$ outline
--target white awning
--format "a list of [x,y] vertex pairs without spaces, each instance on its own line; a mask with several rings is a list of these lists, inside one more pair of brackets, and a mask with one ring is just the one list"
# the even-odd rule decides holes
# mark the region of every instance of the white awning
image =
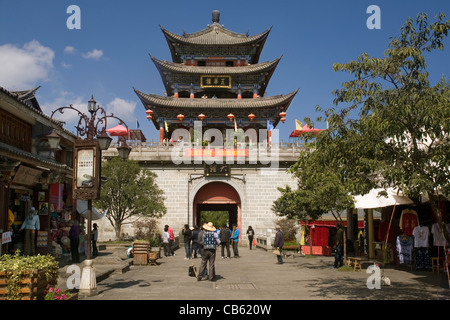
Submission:
[[[88,201],[86,200],[77,200],[77,210],[83,217],[87,219],[88,217]],[[106,215],[107,211],[107,209],[105,212],[101,213],[98,212],[96,208],[92,207],[92,220],[97,220],[102,218]]]
[[[397,205],[414,204],[414,201],[398,192],[392,188],[383,189],[379,188],[377,189],[372,189],[368,194],[362,195],[354,196],[355,200],[355,208],[360,209],[368,209],[379,208]],[[378,193],[382,191],[386,191],[387,197]]]

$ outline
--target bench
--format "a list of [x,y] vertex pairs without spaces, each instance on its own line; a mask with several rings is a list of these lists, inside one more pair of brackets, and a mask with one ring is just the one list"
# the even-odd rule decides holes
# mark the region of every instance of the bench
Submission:
[[359,268],[359,271],[362,271],[361,264],[361,258],[352,257],[348,257],[348,260],[347,265],[350,266],[354,266],[353,271],[356,271],[357,268]]

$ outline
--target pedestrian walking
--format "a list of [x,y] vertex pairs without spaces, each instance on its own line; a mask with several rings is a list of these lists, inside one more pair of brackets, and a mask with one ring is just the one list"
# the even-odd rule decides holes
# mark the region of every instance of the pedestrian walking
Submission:
[[184,242],[185,254],[185,260],[187,260],[191,259],[191,248],[192,232],[189,228],[189,224],[185,224],[183,229],[182,232]]
[[337,231],[335,237],[335,245],[334,243],[335,251],[335,259],[334,263],[333,268],[338,268],[342,266],[343,266],[343,258],[344,260],[343,253],[343,241],[344,231],[342,226],[340,223],[336,223]]
[[224,252],[225,254],[225,248],[227,252],[227,258],[229,259],[231,255],[230,251],[230,247],[231,231],[228,227],[229,226],[224,225],[221,230],[220,234],[221,248],[221,258],[225,258]]
[[235,259],[239,257],[238,245],[239,239],[239,234],[240,232],[236,224],[233,224],[232,240],[232,246]]
[[277,263],[279,264],[283,264],[282,253],[281,255],[282,249],[282,248],[284,245],[284,236],[282,232],[280,227],[277,226],[276,229],[276,234],[274,243],[274,247],[279,250],[280,255],[277,255]]
[[170,256],[175,256],[174,249],[173,251],[174,235],[173,230],[171,229],[169,225],[166,225],[168,229],[169,237],[169,242]]
[[170,249],[170,245],[169,240],[170,236],[168,231],[168,227],[167,224],[164,228],[164,230],[162,236],[162,240],[164,251],[164,256],[167,257],[171,255]]
[[81,232],[78,221],[74,220],[70,221],[71,227],[69,231],[70,244],[70,248],[72,259],[72,263],[78,263],[80,262],[79,251],[79,236]]
[[201,255],[199,246],[197,240],[198,240],[198,236],[200,231],[198,226],[196,225],[195,225],[193,230],[192,231],[192,250],[191,255],[193,258],[197,258],[198,256],[196,255],[200,254]]
[[98,231],[97,227],[98,227],[96,223],[93,224],[93,229],[91,235],[92,245],[93,253],[92,251],[92,256],[94,257],[98,256],[97,242],[98,238]]
[[249,249],[252,250],[254,235],[254,229],[253,231],[252,226],[249,226],[246,233],[248,237],[249,243]]
[[214,227],[212,221],[202,226],[204,231],[201,239],[198,239],[199,242],[203,244],[203,248],[202,261],[199,270],[197,278],[198,282],[202,279],[207,268],[208,262],[209,264],[208,280],[212,281],[216,281],[215,272],[215,267],[216,245],[220,244],[220,240],[216,232],[216,228]]

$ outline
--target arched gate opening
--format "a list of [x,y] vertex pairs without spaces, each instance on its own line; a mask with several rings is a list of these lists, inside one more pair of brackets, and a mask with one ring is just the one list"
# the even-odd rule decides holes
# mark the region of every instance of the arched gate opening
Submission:
[[[228,212],[228,225],[231,227],[235,223],[241,231],[241,200],[237,191],[228,183],[214,181],[216,182],[211,182],[201,187],[196,194],[193,201],[193,218],[194,224],[200,226],[205,222],[201,212]],[[214,227],[222,227],[217,225]]]

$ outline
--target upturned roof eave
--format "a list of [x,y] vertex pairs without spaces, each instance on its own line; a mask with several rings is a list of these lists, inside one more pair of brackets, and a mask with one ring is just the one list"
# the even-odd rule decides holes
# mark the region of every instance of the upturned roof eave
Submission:
[[195,46],[222,46],[227,47],[231,45],[238,46],[252,46],[259,43],[257,50],[251,62],[252,63],[258,63],[260,55],[264,46],[266,40],[272,28],[272,26],[263,32],[254,36],[250,36],[233,32],[224,28],[217,28],[224,33],[226,32],[227,36],[230,41],[224,42],[212,42],[198,41],[198,38],[210,31],[211,27],[209,27],[199,32],[188,34],[188,36],[178,35],[167,30],[160,25],[160,27],[165,37],[172,55],[172,60],[176,62],[181,62],[180,58],[177,54],[174,45],[174,43],[182,45]]
[[178,98],[163,96],[152,94],[146,94],[134,88],[135,93],[136,93],[145,107],[152,106],[159,108],[196,108],[200,109],[205,108],[205,109],[212,108],[236,109],[245,108],[265,108],[278,107],[287,103],[290,103],[297,93],[298,89],[286,95],[279,95],[267,97],[263,97],[252,99],[204,99],[198,98],[194,99],[186,98]]

